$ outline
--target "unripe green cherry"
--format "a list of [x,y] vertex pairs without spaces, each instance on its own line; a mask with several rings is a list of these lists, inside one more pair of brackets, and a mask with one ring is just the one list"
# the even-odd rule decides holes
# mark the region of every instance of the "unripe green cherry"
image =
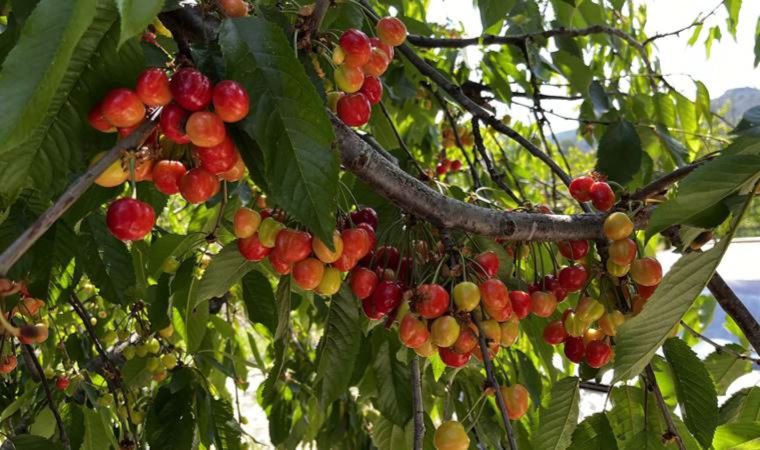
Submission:
[[452,293],[455,305],[459,311],[469,312],[475,309],[480,303],[481,296],[479,287],[475,283],[467,281],[458,283],[454,288]]
[[433,343],[439,347],[449,347],[453,345],[459,336],[461,330],[459,324],[455,318],[451,316],[441,316],[433,321],[431,328],[431,338]]
[[285,225],[271,217],[266,217],[261,223],[259,227],[258,234],[259,240],[262,246],[268,248],[274,248],[276,242],[276,238],[280,231],[284,229]]

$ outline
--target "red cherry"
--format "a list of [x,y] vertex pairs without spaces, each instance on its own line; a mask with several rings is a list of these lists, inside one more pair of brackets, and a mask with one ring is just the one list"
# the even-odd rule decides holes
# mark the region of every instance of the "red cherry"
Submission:
[[369,122],[371,114],[371,104],[367,97],[362,93],[346,94],[338,100],[337,107],[337,115],[346,125],[354,127],[361,126]]
[[557,345],[565,341],[567,334],[564,327],[562,320],[558,320],[548,324],[544,329],[543,335],[544,339],[548,344],[553,345]]
[[586,256],[588,252],[589,248],[588,241],[582,240],[574,240],[570,241],[561,241],[557,243],[560,253],[565,257],[572,260],[579,260]]
[[645,258],[636,259],[631,265],[630,271],[631,277],[638,285],[647,286],[656,286],[661,282],[663,275],[661,264],[654,258],[650,257],[643,257]]
[[68,387],[70,385],[70,381],[67,377],[63,376],[60,376],[56,378],[56,388],[61,391],[65,391]]
[[200,167],[189,170],[180,180],[180,194],[189,202],[195,204],[203,203],[217,193],[219,189],[219,181],[217,177],[206,169]]
[[583,202],[591,200],[591,195],[590,191],[591,187],[594,183],[593,178],[586,176],[582,176],[576,178],[572,180],[569,186],[569,191],[572,197],[578,201]]
[[599,340],[595,340],[590,342],[586,348],[586,361],[589,366],[593,368],[600,368],[606,365],[610,361],[612,354],[612,349],[606,342]]
[[371,53],[371,44],[369,39],[366,34],[359,30],[353,28],[344,31],[339,40],[339,45],[345,53],[345,58],[344,63],[349,66],[359,67],[364,65],[369,61]]
[[172,195],[178,193],[180,189],[179,183],[182,178],[187,172],[187,170],[183,163],[179,161],[169,160],[162,160],[153,165],[152,175],[155,186],[158,191],[168,195]]
[[149,68],[141,73],[136,82],[135,90],[138,96],[143,103],[149,106],[163,106],[168,104],[172,99],[172,95],[169,86],[169,79],[165,72],[159,68]]
[[172,141],[178,144],[186,144],[191,142],[185,131],[185,124],[189,115],[188,111],[173,103],[164,106],[161,112],[159,123],[159,126],[164,135]]
[[439,284],[424,284],[417,287],[415,292],[417,297],[415,307],[417,312],[424,318],[429,319],[433,319],[438,317],[448,310],[450,301],[448,292]]
[[508,290],[504,283],[498,279],[493,278],[485,281],[479,285],[481,296],[481,302],[494,310],[501,310],[509,306],[511,313],[511,304]]
[[276,249],[274,248],[268,256],[269,261],[274,271],[280,275],[287,275],[291,273],[293,269],[293,263],[283,261]]
[[586,350],[583,338],[579,337],[567,336],[565,341],[564,348],[564,352],[567,358],[571,361],[575,363],[579,363],[583,360]]
[[341,235],[344,245],[343,254],[358,261],[368,253],[370,249],[370,237],[366,229],[359,228],[352,228],[341,231]]
[[334,262],[332,263],[333,267],[337,268],[340,272],[347,272],[354,268],[358,261],[357,259],[347,255],[344,248],[344,253]]
[[176,102],[183,108],[189,111],[198,111],[208,106],[212,98],[212,88],[210,80],[198,70],[191,68],[183,68],[176,72],[172,77],[170,81],[170,90]]
[[223,143],[226,137],[226,128],[223,122],[219,116],[211,112],[205,111],[199,111],[191,114],[186,123],[186,131],[191,142],[197,146],[206,147],[211,147],[219,145]]
[[409,348],[417,348],[421,346],[430,338],[430,334],[424,321],[417,318],[411,313],[407,313],[402,319],[399,326],[399,337],[404,345]]
[[636,286],[637,292],[640,297],[645,300],[650,298],[653,294],[655,291],[657,287],[657,285],[650,286],[646,286],[638,284]]
[[218,175],[225,180],[231,182],[235,182],[240,180],[244,177],[246,170],[246,166],[244,162],[238,153],[236,153],[236,161],[232,168]]
[[584,266],[580,265],[573,265],[575,266],[564,267],[559,273],[559,282],[562,288],[570,292],[576,292],[582,289],[587,280],[587,272]]
[[441,359],[448,367],[457,368],[461,367],[467,364],[470,358],[471,353],[460,354],[454,351],[450,348],[442,348],[444,347],[438,349],[439,355]]
[[393,281],[381,281],[376,287],[371,297],[374,308],[377,312],[384,316],[394,310],[401,302],[403,293],[399,284]]
[[354,269],[351,273],[349,282],[353,293],[357,298],[362,300],[371,296],[375,289],[379,281],[377,274],[368,268],[360,267]]
[[371,76],[366,76],[359,92],[365,95],[372,105],[379,103],[382,99],[383,93],[383,87],[381,81],[377,77]]
[[324,263],[315,258],[308,258],[294,264],[293,266],[292,273],[293,281],[301,288],[308,291],[316,289],[323,277],[325,268]]
[[368,236],[368,249],[366,254],[365,252],[365,257],[371,250],[371,249],[375,247],[376,243],[376,235],[375,231],[373,227],[366,223],[361,223],[356,226],[357,229],[362,229],[366,231]]
[[451,162],[450,171],[453,172],[457,172],[461,169],[462,165],[462,162],[459,160],[452,160]]
[[495,252],[491,251],[486,251],[479,254],[474,258],[477,264],[477,268],[485,272],[488,277],[494,277],[497,275],[499,268],[499,261],[498,257]]
[[393,46],[383,43],[378,37],[374,37],[369,39],[372,47],[376,47],[382,49],[386,54],[388,58],[388,62],[393,60],[395,51]]
[[615,200],[615,194],[606,182],[595,182],[589,190],[593,206],[600,211],[609,211],[614,206]]
[[305,259],[309,256],[312,250],[312,235],[307,232],[288,229],[284,229],[277,234],[275,245],[275,250],[282,261],[288,263],[295,263]]
[[215,174],[221,174],[233,168],[239,159],[238,152],[232,140],[227,136],[221,144],[209,147],[200,147],[196,146],[194,149],[200,160],[202,167]]
[[101,102],[92,107],[88,114],[88,121],[91,126],[97,130],[106,133],[115,132],[118,130],[103,116],[103,106],[102,102]]
[[261,261],[271,253],[272,249],[263,246],[260,241],[257,233],[250,237],[236,240],[239,252],[243,255],[244,258],[250,261]]
[[437,176],[438,175],[442,175],[447,174],[450,166],[445,164],[441,162],[437,164],[435,168]]
[[377,310],[373,297],[369,297],[362,300],[362,308],[365,314],[369,319],[374,320],[378,320],[384,317],[384,314]]
[[382,246],[376,250],[375,254],[374,263],[375,267],[385,268],[389,268],[395,270],[398,268],[401,258],[399,251],[395,247],[391,246]]
[[109,205],[106,217],[107,226],[112,234],[117,238],[123,241],[141,240],[149,233],[153,227],[155,220],[155,214],[153,208],[147,203],[131,198],[122,198],[115,201]]
[[539,291],[532,292],[531,296],[532,306],[531,306],[533,314],[539,317],[548,317],[552,315],[556,309],[557,305],[557,301],[556,298],[552,292]]
[[224,80],[217,84],[213,90],[213,100],[214,110],[224,122],[236,122],[243,119],[249,112],[250,103],[249,96],[245,88],[240,84],[231,80]]
[[107,93],[102,102],[102,111],[103,115],[108,122],[114,126],[119,127],[131,127],[141,122],[145,116],[145,107],[137,94],[130,90],[125,88],[116,88]]
[[385,51],[379,48],[372,48],[369,61],[361,67],[366,76],[374,77],[378,77],[384,74],[386,71],[390,62]]
[[531,298],[529,294],[523,291],[511,291],[509,294],[512,307],[513,311],[518,318],[522,319],[528,316],[532,311],[532,303]]
[[356,225],[364,223],[370,225],[375,231],[378,227],[379,219],[377,213],[373,208],[367,207],[358,209],[350,214],[351,222]]
[[377,26],[376,26],[378,35],[381,41],[389,45],[396,46],[403,44],[407,36],[407,29],[404,23],[396,17],[384,17],[378,21]]

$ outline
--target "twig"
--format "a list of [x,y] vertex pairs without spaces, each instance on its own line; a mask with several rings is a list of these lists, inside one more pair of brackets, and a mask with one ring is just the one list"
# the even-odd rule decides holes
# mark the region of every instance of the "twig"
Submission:
[[44,371],[39,361],[34,353],[34,349],[29,344],[22,344],[21,347],[27,356],[33,363],[38,373],[42,375],[40,383],[42,384],[47,400],[48,406],[52,412],[56,421],[61,442],[66,449],[70,450],[70,445],[69,441],[62,418],[53,399],[52,393],[45,377],[44,376]]
[[735,321],[757,353],[760,354],[760,325],[752,314],[740,300],[718,272],[715,272],[709,282],[707,286],[710,291],[724,311]]
[[424,413],[422,398],[421,379],[419,359],[418,355],[414,355],[411,364],[411,374],[414,416],[414,450],[422,450],[425,432]]
[[490,177],[494,183],[498,186],[511,198],[520,206],[521,201],[511,189],[504,181],[504,174],[498,172],[494,166],[493,162],[487,153],[483,142],[483,138],[480,130],[479,119],[474,116],[471,121],[475,149],[480,153]]
[[604,384],[594,382],[586,381],[580,381],[580,388],[586,390],[604,393],[608,393],[612,390],[612,386]]
[[631,194],[629,198],[630,200],[639,201],[643,201],[652,196],[660,193],[675,183],[683,179],[705,162],[713,158],[706,158],[685,166],[683,166],[663,176],[640,188]]
[[647,364],[645,371],[649,389],[652,391],[657,401],[658,406],[666,423],[667,429],[666,433],[663,436],[663,441],[668,442],[674,439],[676,442],[680,450],[686,450],[684,443],[676,428],[669,409],[658,386],[654,372],[650,364]]
[[731,355],[738,359],[745,360],[760,365],[760,358],[756,358],[749,355],[740,353],[726,346],[721,345],[704,335],[700,333],[691,327],[681,319],[680,323],[683,327],[696,337],[704,341],[714,347],[717,353],[726,353]]
[[400,146],[407,156],[410,162],[414,165],[418,172],[421,179],[425,181],[429,180],[430,178],[414,157],[410,150],[401,136],[384,103],[381,100],[379,103],[380,107],[392,130]]

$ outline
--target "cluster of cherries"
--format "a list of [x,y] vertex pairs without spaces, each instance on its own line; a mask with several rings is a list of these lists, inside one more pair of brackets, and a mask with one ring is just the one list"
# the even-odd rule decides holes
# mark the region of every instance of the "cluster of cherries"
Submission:
[[393,17],[386,17],[379,20],[376,27],[377,37],[370,38],[359,29],[348,29],[339,37],[339,44],[333,52],[332,59],[337,66],[334,72],[335,85],[339,90],[329,94],[328,99],[331,107],[346,125],[357,127],[366,124],[370,119],[372,106],[380,102],[383,94],[383,88],[379,77],[385,73],[394,56],[394,47],[401,45],[406,40],[407,30],[403,22]]
[[[214,85],[206,75],[193,68],[181,68],[170,78],[163,69],[149,68],[138,77],[135,89],[117,88],[108,92],[102,100],[91,109],[88,116],[89,123],[100,132],[118,132],[124,138],[140,126],[154,110],[160,108],[159,128],[146,141],[147,145],[160,149],[171,144],[188,147],[187,160],[191,168],[180,160],[159,157],[130,162],[134,167],[125,170],[121,161],[116,161],[96,180],[97,184],[107,187],[117,186],[128,180],[132,171],[135,181],[152,181],[158,191],[168,195],[181,194],[184,199],[193,204],[203,203],[218,192],[221,180],[238,181],[245,175],[245,166],[236,147],[227,132],[225,123],[240,122],[248,113],[250,105],[249,95],[243,86],[233,80],[224,80]],[[143,239],[151,230],[155,221],[155,213],[149,204],[133,198],[121,198],[109,205],[106,222],[113,235],[124,241]],[[93,163],[102,157],[102,153],[95,157]]]
[[443,155],[439,158],[439,162],[436,164],[435,169],[436,175],[441,176],[445,175],[449,173],[456,173],[460,171],[462,167],[462,162],[457,159],[451,160]]
[[348,272],[372,251],[376,242],[375,230],[378,225],[378,216],[372,208],[362,208],[351,213],[346,219],[340,222],[332,237],[332,248],[306,231],[286,227],[282,215],[267,208],[258,211],[244,206],[236,212],[234,218],[234,232],[237,238],[237,248],[244,258],[251,261],[263,261],[266,257],[275,272],[281,275],[292,275],[293,282],[303,290],[314,291],[323,296],[331,296],[339,291],[343,278],[343,273]]
[[615,203],[615,195],[609,184],[605,181],[600,180],[598,181],[589,176],[581,176],[572,180],[569,186],[569,192],[574,199],[580,202],[586,202],[591,201],[593,206],[598,210],[605,212],[611,210]]
[[[31,296],[23,282],[16,282],[0,277],[0,299],[16,294],[20,295],[20,300],[10,312],[0,314],[0,327],[4,336],[9,335],[17,338],[21,344],[27,345],[44,343],[48,338],[49,330],[47,325],[41,318],[40,312],[46,303]],[[0,374],[8,374],[17,367],[17,357],[11,353],[5,353],[0,356]],[[9,320],[14,317],[25,322],[17,327]]]

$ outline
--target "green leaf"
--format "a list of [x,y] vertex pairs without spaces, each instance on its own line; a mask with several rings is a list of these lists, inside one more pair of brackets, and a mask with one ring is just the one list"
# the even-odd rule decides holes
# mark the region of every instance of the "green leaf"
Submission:
[[193,352],[199,349],[207,330],[208,308],[207,302],[197,302],[199,282],[195,275],[195,271],[196,265],[194,260],[189,259],[180,266],[171,284],[171,300],[172,304],[179,312],[184,322],[186,331],[187,347],[188,352]]
[[135,280],[135,275],[131,257],[125,244],[111,235],[106,226],[104,215],[90,215],[82,224],[80,230],[80,254],[77,261],[82,263],[84,270],[95,285],[99,288],[101,296],[106,300],[113,303],[126,304],[131,295]]
[[540,374],[531,360],[527,355],[520,350],[516,349],[514,351],[516,365],[519,373],[519,381],[524,385],[530,394],[532,400],[536,405],[540,404],[542,396],[542,390],[543,386],[541,374]]
[[636,435],[643,429],[644,419],[644,412],[642,404],[643,395],[640,388],[632,386],[620,386],[612,389],[611,396],[613,407],[608,414],[608,418],[615,435],[619,448],[626,448],[631,442],[635,442]]
[[719,423],[723,424],[731,422],[760,422],[760,387],[753,387],[743,389],[737,392],[719,408]]
[[754,63],[754,67],[757,67],[760,62],[760,19],[759,17],[756,25],[755,38],[754,52],[755,58]]
[[100,450],[104,448],[105,443],[111,441],[113,448],[118,448],[118,445],[115,441],[114,434],[108,425],[104,422],[103,417],[98,411],[82,407],[81,410],[83,414],[85,432],[82,444],[81,450]]
[[307,76],[302,65],[294,55],[289,41],[277,25],[256,16],[225,21],[222,26],[219,39],[227,67],[227,76],[240,82],[247,88],[252,98],[258,99],[244,123],[244,128],[257,142],[264,152],[268,192],[273,201],[291,214],[325,242],[330,241],[335,225],[335,212],[337,207],[338,157],[331,147],[334,137],[323,103]]
[[254,269],[257,263],[245,259],[240,253],[236,245],[227,245],[217,254],[213,256],[201,279],[196,300],[199,303],[210,299],[214,297],[220,297],[226,294],[234,284],[236,284],[247,273]]
[[287,276],[280,279],[276,292],[277,312],[277,322],[274,337],[276,341],[281,340],[289,334],[291,326],[290,321],[291,303],[293,294],[291,291],[291,276]]
[[119,42],[119,46],[132,37],[141,34],[163,8],[164,0],[116,0],[121,18],[121,32]]
[[642,154],[641,142],[633,124],[627,121],[622,121],[608,127],[605,133],[601,138],[597,152],[597,160],[596,169],[606,175],[611,180],[621,184],[625,184],[631,181],[641,166]]
[[716,430],[714,439],[712,445],[714,450],[750,450],[760,448],[760,422],[739,422],[719,426]]
[[160,330],[165,328],[171,324],[170,315],[171,312],[169,302],[170,298],[169,281],[169,276],[165,273],[159,279],[156,285],[149,286],[147,290],[147,294],[145,299],[148,304],[148,316],[152,328],[156,330]]
[[374,446],[381,450],[394,450],[398,449],[409,448],[410,444],[406,437],[404,427],[396,424],[382,415],[377,415],[377,417],[373,422],[372,430],[370,435]]
[[154,278],[158,278],[163,270],[163,265],[167,258],[173,257],[178,259],[180,262],[195,249],[205,242],[205,237],[203,233],[192,233],[187,235],[165,234],[156,239],[151,242],[150,250],[148,256],[148,275]]
[[150,383],[152,375],[146,368],[146,358],[141,358],[137,357],[125,362],[121,372],[125,386],[136,389],[143,387]]
[[410,375],[407,367],[403,366],[396,358],[396,354],[399,348],[398,339],[389,332],[383,332],[381,342],[375,353],[373,365],[379,388],[377,395],[376,407],[384,416],[400,427],[404,426],[412,416]]
[[588,94],[592,104],[594,112],[598,117],[609,111],[610,107],[609,99],[606,94],[602,85],[597,81],[595,80],[589,85]]
[[217,399],[211,398],[211,415],[214,432],[214,436],[215,448],[222,450],[237,450],[241,449],[241,437],[242,431],[239,424],[233,415],[232,406],[229,401],[222,398]]
[[515,0],[477,0],[483,30],[487,30],[498,23],[504,20],[508,13],[514,6],[516,2]]
[[742,0],[727,0],[723,3],[728,13],[728,17],[727,22],[728,28],[731,33],[736,39],[737,27],[739,20],[739,15],[741,8]]
[[717,394],[707,370],[702,362],[690,348],[681,340],[677,338],[671,338],[666,341],[663,347],[666,358],[670,365],[674,375],[677,395],[685,424],[696,438],[705,448],[712,442],[714,431],[718,424],[718,411]]
[[255,271],[251,271],[242,278],[243,297],[246,307],[247,314],[251,323],[259,323],[265,326],[270,332],[274,336],[277,325],[277,304],[274,295],[273,288],[269,280],[262,273]]
[[609,421],[605,413],[596,413],[583,420],[576,428],[572,436],[572,445],[568,448],[571,450],[618,450],[617,442]]
[[93,20],[95,12],[96,0],[79,0],[73,1],[41,0],[24,23],[18,43],[7,56],[0,72],[0,114],[3,118],[0,128],[0,155],[5,153],[22,142],[25,137],[41,124],[63,80],[78,43]]
[[560,51],[552,53],[554,64],[559,71],[569,82],[572,88],[577,92],[585,92],[593,79],[593,74],[582,58],[571,54],[565,51]]
[[[722,351],[714,351],[704,360],[704,364],[714,382],[718,395],[725,395],[728,388],[736,379],[752,370],[752,363],[747,360],[740,359],[728,352]],[[746,350],[738,344],[729,344],[725,347],[729,350],[742,354],[746,353]]]
[[344,284],[337,295],[332,296],[325,326],[325,331],[319,348],[317,362],[317,374],[315,382],[321,382],[320,397],[321,405],[326,406],[337,398],[348,388],[356,359],[360,346],[361,332],[359,308],[349,288]]
[[547,407],[542,407],[540,412],[539,427],[534,437],[534,448],[538,450],[549,449],[555,450],[564,449],[570,446],[573,433],[578,423],[579,405],[579,378],[569,377],[557,381],[552,387]]
[[64,447],[58,443],[42,437],[26,434],[28,435],[21,435],[15,436],[9,439],[12,443],[16,450],[63,450]]
[[749,109],[743,113],[741,121],[739,123],[733,131],[734,134],[748,135],[757,136],[760,132],[760,107],[756,106]]
[[188,387],[173,393],[168,384],[158,390],[147,415],[145,427],[145,439],[151,448],[166,450],[184,450],[192,448],[192,443],[195,432],[195,425],[192,410],[192,391]]

